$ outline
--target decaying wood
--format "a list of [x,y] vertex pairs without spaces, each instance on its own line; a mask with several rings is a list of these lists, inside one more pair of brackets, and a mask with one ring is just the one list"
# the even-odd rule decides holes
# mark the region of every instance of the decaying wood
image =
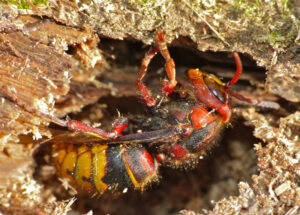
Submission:
[[[20,29],[16,29],[2,32],[0,36],[0,55],[1,59],[0,78],[1,85],[10,88],[17,98],[23,103],[44,111],[49,111],[53,105],[56,99],[60,99],[67,94],[70,89],[70,79],[75,80],[72,84],[72,88],[84,88],[81,84],[87,84],[93,81],[96,75],[101,71],[92,69],[101,59],[101,55],[99,51],[88,52],[92,49],[96,47],[98,39],[88,30],[83,30],[62,26],[49,21],[46,22],[29,16],[19,18],[26,24]],[[32,123],[30,114],[22,113],[10,103],[3,100],[3,107],[0,114],[3,118],[1,127],[2,131],[7,131],[14,128],[20,133],[24,133],[24,129],[28,129],[28,125],[26,125],[26,120],[19,119],[19,115],[24,115],[27,120]],[[102,95],[108,93],[107,90],[99,95],[86,97],[88,95],[82,95],[81,99],[77,98],[78,101],[72,101],[77,106],[64,111],[78,110],[81,107],[96,100]],[[83,61],[85,67],[80,69],[76,59],[68,55],[63,51],[73,46],[79,59]],[[81,78],[83,72],[90,72],[85,74],[84,79]],[[63,115],[67,112],[61,112],[60,115]],[[40,123],[37,119],[35,124]],[[81,93],[77,89],[76,93]]]
[[[3,29],[0,33],[0,88],[4,86],[9,89],[19,101],[27,106],[35,108],[41,111],[63,116],[67,113],[77,111],[87,104],[93,103],[103,96],[110,94],[111,87],[99,83],[94,79],[102,73],[102,56],[97,46],[99,38],[89,30],[84,28],[80,29],[60,25],[52,21],[44,21],[39,18],[34,18],[30,16],[19,16],[11,26]],[[36,204],[41,203],[40,192],[37,185],[30,184],[35,182],[32,177],[34,162],[32,157],[34,144],[33,139],[38,139],[44,136],[51,137],[51,133],[47,126],[48,120],[37,117],[19,108],[11,101],[1,98],[0,119],[1,148],[0,161],[0,193],[5,193],[0,204],[9,206],[22,207],[21,214]],[[26,183],[27,179],[29,184],[22,187],[13,187],[14,184]],[[30,186],[36,186],[35,191],[26,193],[26,186],[31,190]],[[64,52],[70,48],[74,51],[71,56]],[[21,27],[16,23],[24,23]],[[31,199],[36,198],[35,204]],[[23,203],[22,199],[29,199]],[[15,203],[10,203],[13,198]],[[57,104],[54,108],[55,101]],[[31,134],[26,136],[23,134]]]

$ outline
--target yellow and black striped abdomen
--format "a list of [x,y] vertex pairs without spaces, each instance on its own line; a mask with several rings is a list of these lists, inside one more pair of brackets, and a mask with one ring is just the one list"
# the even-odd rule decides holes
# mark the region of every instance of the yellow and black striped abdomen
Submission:
[[95,144],[91,146],[60,143],[54,143],[52,148],[53,152],[53,160],[60,177],[69,179],[71,185],[75,186],[82,190],[89,192],[96,192],[101,194],[107,190],[116,191],[121,191],[127,188],[131,188],[140,190],[144,190],[147,186],[158,179],[158,168],[155,160],[145,148],[140,145],[130,146],[132,145],[107,145]]

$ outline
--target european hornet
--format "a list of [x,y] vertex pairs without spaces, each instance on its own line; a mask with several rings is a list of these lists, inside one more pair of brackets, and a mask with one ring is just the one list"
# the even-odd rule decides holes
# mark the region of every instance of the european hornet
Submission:
[[[224,83],[215,76],[196,69],[186,71],[191,89],[178,86],[176,79],[175,64],[169,53],[168,49],[163,37],[163,33],[159,31],[156,37],[156,45],[148,51],[142,61],[136,84],[143,101],[152,117],[143,116],[138,119],[141,132],[135,132],[121,136],[122,131],[126,128],[129,122],[127,118],[119,118],[113,123],[111,133],[75,120],[63,120],[31,108],[23,104],[5,86],[3,90],[6,98],[14,102],[24,110],[40,117],[46,118],[52,122],[68,129],[81,132],[81,134],[76,133],[68,137],[59,135],[52,140],[53,144],[52,149],[53,160],[59,175],[64,178],[68,178],[71,184],[82,190],[101,194],[107,190],[116,191],[121,191],[128,188],[132,188],[142,191],[152,183],[159,180],[159,166],[184,167],[193,167],[208,148],[212,147],[213,143],[221,129],[230,121],[232,114],[231,96],[254,105],[271,108],[279,108],[276,103],[247,98],[236,92],[230,90],[230,86],[237,82],[242,72],[242,64],[238,54],[234,52],[234,57],[236,65],[236,72],[234,76],[228,83]],[[148,66],[152,59],[159,51],[166,61],[165,68],[168,79],[162,82],[162,92],[154,97],[143,82]]]

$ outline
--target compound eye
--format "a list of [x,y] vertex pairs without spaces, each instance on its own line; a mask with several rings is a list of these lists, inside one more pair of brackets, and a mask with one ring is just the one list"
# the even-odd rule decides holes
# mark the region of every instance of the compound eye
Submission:
[[218,100],[224,104],[226,103],[226,98],[225,94],[222,90],[222,86],[214,80],[213,79],[209,77],[205,77],[204,80],[205,83],[210,91]]
[[196,69],[189,69],[187,72],[188,77],[193,80],[193,79],[197,79],[203,76],[203,72],[200,71]]

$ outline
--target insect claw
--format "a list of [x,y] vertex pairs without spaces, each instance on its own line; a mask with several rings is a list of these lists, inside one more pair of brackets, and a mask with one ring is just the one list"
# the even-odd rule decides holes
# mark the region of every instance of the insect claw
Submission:
[[116,110],[119,118],[120,116],[121,118],[121,114],[119,110],[117,108]]

